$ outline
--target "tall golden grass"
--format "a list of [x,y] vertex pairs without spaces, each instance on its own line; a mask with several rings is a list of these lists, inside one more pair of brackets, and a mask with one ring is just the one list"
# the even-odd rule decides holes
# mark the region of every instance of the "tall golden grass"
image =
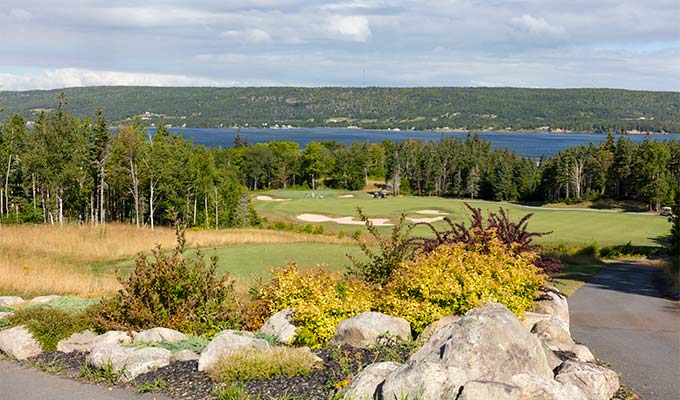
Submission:
[[[75,225],[58,226],[38,225],[0,225],[0,295],[15,294],[27,296],[46,294],[89,296],[99,296],[112,293],[119,289],[119,284],[114,274],[97,274],[91,269],[99,263],[132,258],[140,252],[147,252],[157,245],[172,249],[176,241],[174,229],[158,228],[154,230],[121,224],[110,224],[100,227]],[[286,232],[251,229],[237,230],[203,230],[186,232],[187,244],[192,247],[231,245],[253,243],[298,243],[302,242],[325,243],[337,243],[342,241],[330,236],[310,235]]]

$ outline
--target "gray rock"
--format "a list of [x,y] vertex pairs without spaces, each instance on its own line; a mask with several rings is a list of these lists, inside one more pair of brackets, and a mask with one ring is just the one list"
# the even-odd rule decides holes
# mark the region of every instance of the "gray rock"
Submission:
[[386,400],[416,399],[421,400],[455,399],[464,383],[469,380],[464,370],[456,367],[434,362],[425,361],[416,364],[408,363],[400,367],[388,376],[379,388],[379,398]]
[[101,369],[110,364],[115,372],[119,372],[125,368],[127,358],[134,350],[130,348],[126,348],[117,343],[96,343],[91,349],[88,359],[91,366]]
[[42,353],[42,346],[34,338],[32,334],[23,326],[18,326],[13,328],[0,331],[0,349],[1,351],[17,360],[24,360],[28,358],[36,356]]
[[542,320],[548,319],[552,317],[551,315],[532,312],[525,312],[523,318],[522,323],[530,332],[536,323]]
[[568,330],[570,325],[569,314],[569,309],[566,297],[562,295],[554,292],[560,292],[555,288],[550,287],[551,291],[541,292],[543,299],[535,302],[534,312],[541,314],[546,314],[551,315],[565,322]]
[[142,374],[169,365],[172,354],[169,350],[153,347],[149,347],[135,350],[129,354],[125,360],[124,369],[122,379],[124,381],[129,381]]
[[442,328],[459,320],[462,317],[458,315],[449,315],[444,317],[443,317],[429,325],[421,332],[417,339],[418,342],[423,342],[427,340],[437,331]]
[[496,382],[484,381],[468,381],[464,386],[459,396],[456,400],[527,400],[523,398],[521,389],[515,386]]
[[280,342],[286,344],[292,343],[297,333],[297,327],[292,324],[291,320],[294,314],[294,311],[291,307],[280,311],[272,315],[261,328],[258,332],[273,336]]
[[139,343],[146,342],[144,343],[155,342],[177,342],[189,339],[186,335],[178,331],[171,329],[159,327],[143,331],[134,336],[134,343]]
[[29,301],[28,306],[32,306],[37,305],[49,303],[51,301],[57,298],[58,298],[62,296],[54,295],[49,295],[47,296],[42,296],[36,297]]
[[24,301],[21,297],[15,296],[0,296],[0,306],[3,307],[13,307],[24,302]]
[[556,355],[553,350],[552,350],[547,346],[545,342],[542,342],[542,343],[546,357],[546,359],[551,370],[553,370],[562,364],[562,360],[556,356]]
[[496,303],[490,303],[470,311],[458,321],[439,330],[408,360],[407,365],[416,365],[422,362],[432,362],[463,369],[470,380],[480,380],[508,383],[513,375],[526,373],[552,379],[554,374],[546,356],[546,349],[537,337],[528,332],[517,318],[503,305]]
[[542,340],[546,341],[569,344],[575,344],[569,332],[564,328],[564,322],[556,318],[549,318],[537,322],[531,331]]
[[75,351],[89,352],[94,343],[94,341],[97,337],[97,335],[89,330],[81,332],[72,334],[69,338],[59,341],[57,345],[57,350],[64,353],[69,353]]
[[206,371],[212,368],[220,358],[226,355],[235,353],[242,350],[251,349],[266,349],[270,347],[267,341],[260,339],[256,339],[237,331],[227,330],[217,334],[200,355],[198,366],[198,371]]
[[0,312],[0,320],[8,317],[12,315],[14,313],[12,312]]
[[92,345],[93,346],[100,344],[132,344],[132,339],[127,332],[119,331],[110,331],[98,336],[93,340]]
[[610,400],[620,386],[619,377],[615,372],[603,367],[593,364],[567,361],[562,364],[557,373],[555,379],[560,383],[573,385],[579,388],[586,396],[590,400]]
[[571,384],[563,384],[551,379],[528,374],[519,374],[511,378],[511,384],[521,389],[522,395],[521,399],[540,400],[589,400],[583,392],[577,387]]
[[339,346],[344,345],[349,345],[353,347],[362,348],[368,347],[377,343],[380,335],[388,335],[407,340],[411,340],[411,331],[410,324],[405,319],[391,316],[376,312],[364,312],[353,317],[342,321],[339,323],[335,333],[331,340],[331,344]]
[[375,397],[377,387],[384,382],[385,378],[400,367],[401,364],[393,362],[381,362],[369,365],[354,378],[347,388],[343,399],[350,400],[373,400]]
[[544,341],[544,344],[552,351],[556,351],[569,352],[574,353],[577,359],[583,362],[594,362],[595,358],[591,352],[586,346],[575,344],[568,344],[560,343],[556,342]]
[[187,361],[198,360],[200,356],[192,351],[190,350],[185,349],[172,354],[170,361],[172,363],[176,362]]

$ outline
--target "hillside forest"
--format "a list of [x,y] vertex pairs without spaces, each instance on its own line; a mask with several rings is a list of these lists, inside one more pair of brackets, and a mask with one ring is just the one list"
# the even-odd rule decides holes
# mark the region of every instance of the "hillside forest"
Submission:
[[626,136],[610,134],[600,145],[572,147],[553,156],[540,159],[526,158],[504,149],[493,149],[490,143],[473,134],[464,139],[449,138],[428,142],[415,141],[341,144],[333,142],[314,142],[303,148],[292,142],[273,142],[251,145],[237,137],[232,147],[219,149],[195,145],[161,127],[151,136],[139,118],[119,125],[111,132],[101,109],[88,117],[79,117],[69,112],[65,97],[61,95],[54,111],[39,113],[31,129],[22,113],[8,116],[0,126],[0,216],[5,223],[98,223],[116,221],[153,226],[179,218],[190,225],[208,228],[253,226],[260,222],[249,202],[248,191],[282,188],[317,188],[321,186],[350,190],[363,190],[368,179],[389,182],[395,195],[444,196],[494,200],[547,202],[604,199],[643,201],[652,211],[671,203],[674,195],[680,191],[680,142],[673,140],[662,142],[649,139],[635,145]]

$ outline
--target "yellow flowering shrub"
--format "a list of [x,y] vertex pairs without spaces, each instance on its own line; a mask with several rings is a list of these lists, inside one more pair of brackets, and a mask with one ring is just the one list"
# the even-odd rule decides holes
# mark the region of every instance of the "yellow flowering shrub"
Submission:
[[258,297],[264,301],[272,313],[288,308],[292,308],[296,311],[291,322],[299,327],[296,342],[300,344],[312,347],[317,347],[326,343],[334,334],[338,324],[342,320],[371,309],[373,302],[373,293],[367,284],[359,280],[344,276],[340,271],[328,271],[320,269],[300,270],[294,263],[285,267],[272,270],[273,276],[267,285],[258,289]]
[[460,314],[491,301],[502,303],[520,318],[526,310],[532,308],[535,293],[544,282],[544,277],[532,263],[536,255],[532,253],[516,254],[495,237],[483,246],[460,243],[442,245],[428,253],[420,253],[412,260],[403,262],[393,273],[391,281],[385,286],[378,307],[380,311],[407,319],[415,332],[420,332],[429,324],[444,316],[452,314]]

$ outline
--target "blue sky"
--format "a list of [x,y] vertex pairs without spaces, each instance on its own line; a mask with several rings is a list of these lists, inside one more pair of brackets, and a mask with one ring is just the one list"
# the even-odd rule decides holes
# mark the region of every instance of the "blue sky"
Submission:
[[680,91],[680,0],[510,0],[506,1],[460,0],[347,0],[325,1],[297,0],[260,0],[240,1],[218,0],[137,0],[0,0],[0,90],[21,90],[93,85],[230,86],[300,85],[305,86],[476,86],[563,87],[609,87],[633,89]]

